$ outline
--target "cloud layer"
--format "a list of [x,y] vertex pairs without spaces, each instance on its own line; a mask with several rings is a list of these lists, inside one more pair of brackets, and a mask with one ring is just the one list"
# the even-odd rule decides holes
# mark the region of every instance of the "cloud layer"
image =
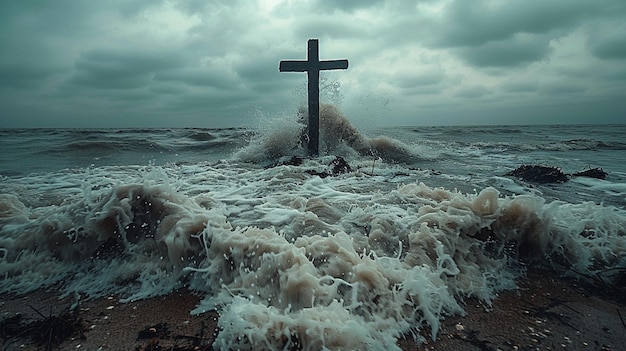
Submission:
[[198,127],[253,126],[257,115],[291,115],[306,99],[304,74],[277,72],[280,59],[305,59],[306,39],[319,37],[321,59],[349,58],[349,71],[322,73],[322,78],[336,89],[321,95],[334,97],[351,119],[370,118],[379,125],[575,123],[623,123],[626,112],[626,3],[622,0],[505,0],[341,1],[316,0],[302,1],[151,0],[86,2],[78,0],[55,1],[6,1],[0,4],[0,43],[3,54],[0,58],[0,127]]

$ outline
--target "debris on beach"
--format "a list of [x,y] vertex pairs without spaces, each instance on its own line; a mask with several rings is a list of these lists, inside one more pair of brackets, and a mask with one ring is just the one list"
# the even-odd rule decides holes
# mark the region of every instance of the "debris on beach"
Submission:
[[58,315],[52,315],[52,313],[46,316],[32,306],[29,306],[42,318],[26,323],[23,319],[21,314],[17,314],[0,321],[0,328],[2,339],[7,340],[14,338],[27,336],[35,343],[40,346],[45,346],[45,350],[50,350],[56,348],[69,338],[78,337],[83,340],[87,337],[83,333],[87,331],[87,326],[78,315],[78,309],[76,308]]
[[349,164],[344,158],[338,156],[328,165],[332,167],[330,170],[330,175],[335,176],[341,174],[352,172],[352,168]]
[[[176,351],[194,351],[213,350],[211,345],[213,338],[207,338],[206,331],[206,326],[203,322],[199,332],[195,336],[178,334],[173,336],[166,322],[145,327],[137,333],[137,340],[144,341],[134,349],[137,351],[155,351],[159,350]],[[167,346],[160,342],[164,340],[170,341]],[[173,342],[173,346],[168,345]]]
[[603,170],[602,168],[592,168],[594,169],[590,169],[572,174],[572,176],[581,177],[586,177],[600,179],[604,179],[607,177],[608,173]]
[[528,182],[543,183],[560,183],[568,181],[570,177],[585,177],[599,179],[604,179],[607,177],[608,173],[601,168],[594,168],[570,174],[563,173],[561,168],[551,166],[533,165],[523,165],[504,175],[513,176]]
[[265,169],[274,168],[274,167],[283,166],[300,166],[302,165],[304,161],[304,157],[296,156],[292,156],[288,158],[281,158],[277,160],[271,164],[265,167]]
[[330,168],[321,172],[314,170],[307,170],[306,172],[311,175],[318,176],[322,178],[325,178],[329,176],[336,176],[347,173],[352,172],[352,169],[348,162],[344,158],[337,156],[334,160],[329,163]]
[[550,166],[532,165],[523,165],[506,174],[507,175],[517,177],[525,181],[540,183],[553,183],[566,182],[568,179],[567,175],[563,173],[560,168]]

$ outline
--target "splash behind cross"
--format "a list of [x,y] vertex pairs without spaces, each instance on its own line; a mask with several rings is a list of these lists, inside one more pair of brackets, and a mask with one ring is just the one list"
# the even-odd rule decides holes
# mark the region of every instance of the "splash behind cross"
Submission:
[[307,61],[280,61],[279,72],[308,72],[308,112],[309,116],[308,121],[308,151],[310,156],[319,156],[319,125],[320,121],[319,114],[319,74],[320,70],[348,69],[348,59],[319,61],[319,45],[317,39],[308,39]]

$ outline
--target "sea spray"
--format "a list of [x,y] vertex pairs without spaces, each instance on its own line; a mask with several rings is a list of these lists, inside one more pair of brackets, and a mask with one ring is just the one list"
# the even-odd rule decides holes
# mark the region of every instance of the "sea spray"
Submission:
[[[419,159],[419,155],[413,152],[409,146],[391,138],[383,136],[374,138],[368,138],[353,126],[348,119],[336,106],[323,103],[320,107],[320,149],[323,155],[358,156],[356,155],[378,157],[395,162],[411,163]],[[259,132],[251,141],[249,145],[235,153],[235,158],[247,162],[261,163],[275,160],[283,156],[304,155],[303,149],[306,145],[306,109],[302,108],[298,111],[297,118],[276,117],[269,120],[264,116],[265,122]]]
[[279,158],[286,155],[300,155],[304,154],[302,142],[302,136],[304,125],[292,116],[277,116],[271,117],[262,115],[256,133],[252,137],[248,145],[238,150],[234,154],[234,158],[246,162],[262,163]]

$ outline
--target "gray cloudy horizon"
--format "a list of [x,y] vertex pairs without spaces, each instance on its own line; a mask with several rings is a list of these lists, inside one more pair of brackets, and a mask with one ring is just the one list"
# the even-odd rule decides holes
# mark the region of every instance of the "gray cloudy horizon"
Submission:
[[327,84],[339,90],[326,91],[323,97],[338,105],[352,121],[380,126],[505,124],[626,123],[626,2],[622,0],[505,0],[341,1],[319,0],[302,1],[150,0],[89,2],[78,0],[52,1],[7,1],[0,3],[0,109],[0,128],[25,127],[226,127],[253,126],[265,117],[290,116],[306,101],[306,74],[277,72],[280,59],[305,59],[308,38],[320,38],[320,59],[349,59],[350,69],[321,73]]

